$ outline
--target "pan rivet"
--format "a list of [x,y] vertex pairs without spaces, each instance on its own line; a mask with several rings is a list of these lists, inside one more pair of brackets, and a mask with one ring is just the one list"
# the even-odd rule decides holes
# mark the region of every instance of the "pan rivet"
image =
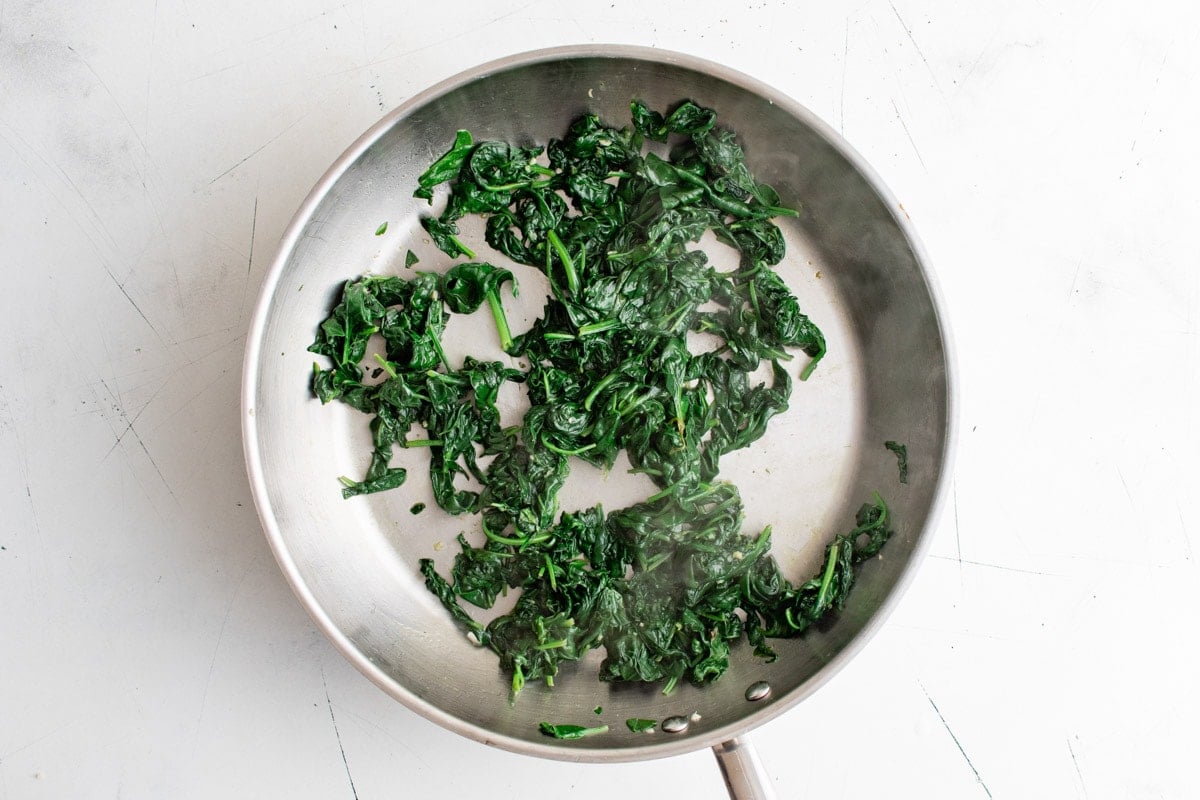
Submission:
[[750,685],[745,692],[746,699],[753,702],[763,700],[770,696],[771,692],[771,686],[765,681],[759,681]]
[[681,733],[686,731],[689,726],[689,721],[687,717],[681,716],[672,716],[663,720],[660,726],[661,730],[667,733]]

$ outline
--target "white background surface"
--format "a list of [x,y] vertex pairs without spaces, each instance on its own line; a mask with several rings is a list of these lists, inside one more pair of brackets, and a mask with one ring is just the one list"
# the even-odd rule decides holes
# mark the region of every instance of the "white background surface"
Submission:
[[728,64],[790,94],[838,129],[882,175],[917,224],[941,284],[958,351],[960,443],[951,497],[926,564],[885,629],[827,687],[753,736],[781,798],[1182,798],[1198,796],[1197,472],[1200,128],[1200,12],[1177,3],[872,1],[843,3],[458,2],[454,4],[324,0],[260,3],[186,0],[0,3],[0,798],[724,797],[709,753],[632,765],[571,765],[501,753],[444,731],[390,700],[340,658],[292,597],[261,534],[244,475],[237,410],[242,349],[255,294],[288,219],[325,167],[378,117],[425,87],[485,60],[548,45],[611,41],[679,50]]

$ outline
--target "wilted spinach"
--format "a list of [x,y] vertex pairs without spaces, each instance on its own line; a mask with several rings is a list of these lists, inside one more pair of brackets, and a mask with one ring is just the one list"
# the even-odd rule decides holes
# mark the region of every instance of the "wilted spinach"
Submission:
[[[786,580],[770,555],[771,531],[743,535],[743,504],[737,488],[718,479],[720,456],[758,441],[773,416],[787,410],[794,380],[787,364],[798,350],[809,357],[796,376],[805,381],[826,352],[825,338],[772,267],[784,259],[784,235],[771,219],[792,213],[771,187],[755,182],[733,133],[716,127],[715,112],[687,101],[663,115],[635,100],[631,127],[616,129],[587,114],[543,149],[475,139],[465,130],[419,179],[415,196],[433,201],[435,188],[449,183],[443,212],[421,220],[433,243],[452,258],[468,257],[441,275],[418,271],[411,279],[371,276],[349,282],[310,349],[332,360],[331,368],[314,367],[312,389],[322,403],[337,399],[372,416],[373,458],[363,481],[343,480],[347,497],[396,487],[407,473],[389,465],[395,446],[428,449],[435,501],[448,513],[480,515],[479,544],[463,535],[447,580],[428,558],[419,563],[427,586],[474,639],[495,651],[516,695],[530,679],[552,684],[560,665],[601,646],[606,652],[601,680],[659,682],[667,693],[682,679],[703,685],[727,669],[731,647],[745,636],[760,657],[774,658],[767,638],[795,636],[842,605],[854,579],[854,566],[877,552],[891,533],[886,506],[880,498],[860,509],[854,529],[833,538],[818,574],[797,586]],[[575,457],[607,469],[621,452],[658,487],[651,496],[629,508],[562,510],[557,497]],[[504,314],[502,286],[515,283],[511,271],[480,261],[459,236],[457,221],[469,213],[485,216],[487,244],[512,260],[544,271],[552,288],[541,315],[528,330],[514,335]],[[469,314],[487,303],[502,350],[529,365],[521,370],[468,357],[461,365],[448,363],[441,342],[450,313]],[[522,382],[531,407],[519,425],[501,428],[496,403],[501,386]],[[740,253],[737,269],[719,273],[695,244],[709,230]],[[483,626],[462,605],[486,609],[510,590],[518,590],[514,608]],[[383,382],[365,383],[362,365],[375,335],[384,350],[373,358]],[[691,331],[717,336],[719,348],[694,354],[686,341]],[[601,729],[542,724],[546,735],[574,739]],[[646,140],[672,144],[666,158],[647,151]],[[770,380],[756,383],[751,374],[769,364]],[[654,722],[631,719],[630,729]]]

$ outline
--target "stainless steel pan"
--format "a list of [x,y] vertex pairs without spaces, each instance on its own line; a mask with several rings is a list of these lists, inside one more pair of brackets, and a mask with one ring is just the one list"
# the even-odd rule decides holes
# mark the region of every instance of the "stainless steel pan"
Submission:
[[[649,760],[715,745],[733,789],[745,796],[762,791],[740,736],[800,702],[845,663],[879,625],[918,565],[946,484],[952,425],[950,376],[944,324],[923,256],[904,212],[861,158],[813,114],[769,87],[718,65],[659,50],[589,46],[535,52],[493,62],[457,76],[409,100],[364,134],[326,173],[296,213],[264,284],[248,339],[243,382],[243,426],[248,470],[261,520],[283,572],[317,624],[352,663],[389,694],[440,725],[488,744],[531,755],[578,761]],[[747,530],[774,525],[774,554],[793,580],[811,575],[830,536],[851,526],[855,509],[877,490],[889,501],[898,532],[879,558],[864,565],[848,604],[833,623],[796,640],[778,641],[779,660],[768,665],[740,647],[726,676],[710,687],[683,686],[667,697],[652,688],[606,685],[595,678],[600,652],[559,676],[554,689],[529,685],[513,706],[492,652],[473,647],[422,584],[417,559],[433,556],[445,571],[455,551],[454,536],[470,523],[437,511],[417,452],[404,488],[348,501],[339,496],[337,475],[361,475],[370,451],[366,418],[346,407],[322,407],[310,394],[307,376],[314,358],[305,351],[342,281],[366,272],[400,273],[409,247],[422,258],[420,268],[445,269],[446,261],[424,238],[416,217],[429,208],[411,196],[417,175],[466,127],[481,138],[543,143],[587,109],[623,125],[634,97],[660,109],[686,97],[712,108],[741,138],[752,170],[804,213],[784,223],[789,252],[779,271],[829,338],[829,354],[809,381],[796,384],[791,410],[774,421],[757,448],[723,458],[721,475],[739,484],[747,504]],[[607,508],[645,496],[647,487],[618,468],[605,475],[581,465],[574,469],[562,500],[564,509],[604,501]],[[450,323],[451,357],[483,352],[499,357],[489,319],[482,314]],[[538,732],[539,721],[592,723],[599,705],[611,732],[573,742],[549,739]],[[540,309],[545,285],[534,270],[519,269],[523,303],[509,313],[516,331]],[[683,733],[650,736],[626,731],[623,719],[699,715]],[[902,486],[887,439],[908,445],[909,482]],[[746,701],[748,685],[768,681],[773,693],[763,702]],[[505,415],[520,419],[520,391],[502,400]],[[419,517],[408,511],[417,500],[431,503]],[[372,235],[386,219],[387,234]]]

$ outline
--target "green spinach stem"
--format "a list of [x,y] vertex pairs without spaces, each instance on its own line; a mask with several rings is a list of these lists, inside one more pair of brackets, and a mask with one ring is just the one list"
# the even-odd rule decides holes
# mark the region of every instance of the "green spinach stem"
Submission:
[[497,290],[493,288],[486,292],[485,297],[496,325],[500,340],[501,349],[507,353],[512,349],[513,340],[507,319]]
[[576,272],[574,264],[563,242],[554,229],[549,229],[547,233],[547,239],[553,247],[563,265],[567,280],[568,290],[572,296],[577,296],[579,292],[579,278]]

